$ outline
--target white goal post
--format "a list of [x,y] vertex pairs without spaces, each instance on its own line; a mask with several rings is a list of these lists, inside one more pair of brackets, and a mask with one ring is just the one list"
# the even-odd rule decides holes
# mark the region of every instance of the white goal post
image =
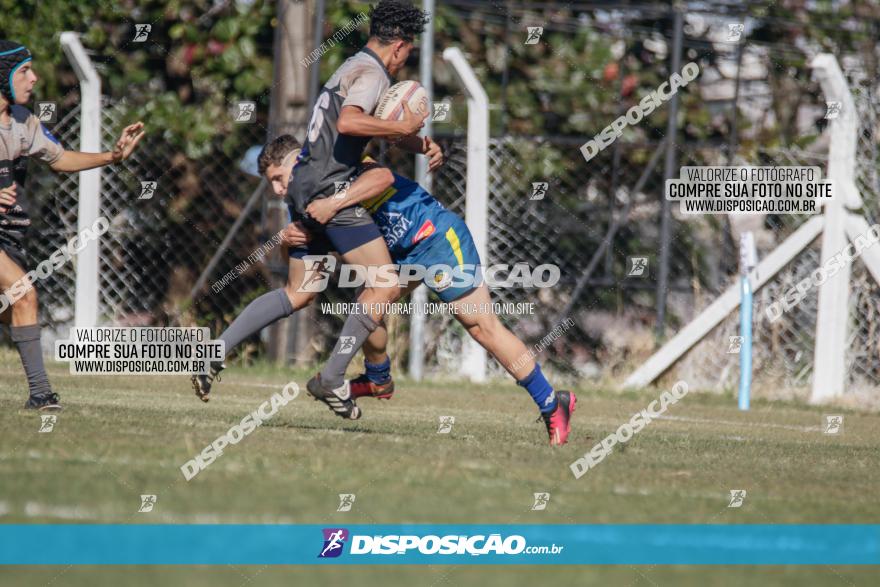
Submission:
[[[97,153],[101,151],[101,134],[102,110],[101,101],[101,81],[90,59],[87,55],[76,33],[67,31],[60,34],[60,42],[79,79],[81,92],[80,101],[80,151]],[[98,320],[99,298],[99,239],[91,239],[76,257],[75,304],[75,327],[96,327]],[[94,224],[100,213],[101,179],[101,167],[79,172],[77,221],[79,234]]]
[[[455,46],[444,49],[443,59],[452,66],[463,86],[467,100],[468,116],[467,135],[466,212],[465,219],[483,264],[487,264],[488,236],[487,232],[488,216],[489,124],[489,103],[487,94],[461,50]],[[462,352],[461,373],[475,382],[484,382],[487,378],[487,351],[472,338],[468,337],[464,340]]]

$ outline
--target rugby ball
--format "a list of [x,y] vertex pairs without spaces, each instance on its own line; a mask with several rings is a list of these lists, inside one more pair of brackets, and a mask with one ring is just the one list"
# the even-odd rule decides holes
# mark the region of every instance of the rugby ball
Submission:
[[383,120],[401,120],[404,114],[403,105],[408,104],[410,110],[415,113],[424,115],[429,113],[428,97],[424,88],[417,81],[404,81],[391,86],[383,95],[375,112],[375,116]]

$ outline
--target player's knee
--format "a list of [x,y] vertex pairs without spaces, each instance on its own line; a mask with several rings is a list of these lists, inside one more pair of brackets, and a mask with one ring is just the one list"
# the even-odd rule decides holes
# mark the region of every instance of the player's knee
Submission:
[[32,313],[37,311],[38,307],[37,291],[33,288],[31,288],[13,304],[13,313]]
[[396,285],[391,287],[384,287],[380,288],[383,293],[383,300],[387,303],[392,303],[396,301],[399,297],[399,289]]
[[485,345],[496,338],[501,327],[498,317],[486,315],[479,318],[476,323],[468,328],[469,334],[481,345]]
[[369,289],[369,299],[373,300],[377,303],[386,304],[396,301],[398,296],[398,287],[374,287]]
[[297,311],[309,305],[315,298],[317,294],[313,292],[306,292],[300,291],[295,287],[287,285],[284,290],[294,310]]

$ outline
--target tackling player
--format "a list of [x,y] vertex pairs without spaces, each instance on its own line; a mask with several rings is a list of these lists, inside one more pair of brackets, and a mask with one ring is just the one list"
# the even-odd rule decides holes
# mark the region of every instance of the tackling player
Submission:
[[[383,190],[376,195],[360,191],[346,198],[313,202],[306,211],[319,222],[329,222],[338,211],[362,203],[371,214],[382,232],[394,262],[400,266],[443,267],[437,274],[425,276],[424,282],[441,300],[451,305],[456,319],[464,326],[470,336],[486,349],[530,395],[538,407],[547,428],[551,445],[565,444],[570,430],[570,419],[576,404],[575,393],[561,390],[556,393],[523,343],[502,324],[493,310],[488,288],[481,278],[479,255],[467,226],[461,218],[447,209],[418,183],[380,167],[367,158],[363,173],[381,173]],[[371,336],[364,345],[365,373],[350,383],[351,395],[355,397],[371,396],[388,399],[394,391],[390,371],[390,359],[386,352],[387,332],[379,336]],[[396,299],[403,297],[420,284],[416,282],[401,285]],[[444,271],[447,267],[466,278],[453,281],[452,275]],[[346,369],[354,353],[347,355]]]
[[[446,209],[417,183],[368,162],[361,170],[343,198],[319,200],[309,204],[308,212],[316,222],[329,222],[337,212],[364,202],[376,221],[396,264],[403,265],[473,267],[469,274],[478,277],[479,257],[466,224],[461,218]],[[501,323],[493,312],[467,313],[458,310],[455,315],[472,337],[492,354],[533,398],[545,423],[552,446],[565,444],[570,431],[570,419],[576,404],[575,394],[568,391],[555,392],[522,342]],[[353,398],[367,396],[388,399],[394,393],[394,386],[390,371],[390,360],[386,352],[387,333],[380,323],[370,334],[363,348],[365,356],[365,374],[352,381],[344,381],[345,395],[352,398],[330,408],[338,415],[351,419],[360,418],[360,410]],[[268,144],[260,155],[259,167],[278,196],[286,194],[291,175],[297,172],[293,160],[298,144],[291,135],[283,135]],[[451,303],[459,310],[466,306],[492,308],[488,288],[477,280],[467,286],[461,287],[431,278],[424,281],[443,301]],[[320,271],[313,264],[307,272],[305,264],[306,259],[291,259],[291,271],[286,292],[288,315],[310,303],[318,294],[303,290],[302,284],[313,271]],[[320,234],[313,237],[302,223],[293,223],[285,231],[285,241],[295,246],[307,245],[311,254],[326,254],[332,251],[332,244]],[[274,321],[265,315],[260,323],[251,323],[252,331],[245,330],[241,315],[220,338],[225,341],[227,354],[244,339]],[[206,401],[213,380],[208,376],[198,376],[193,378],[197,394]],[[394,288],[394,302],[418,284],[404,289]],[[232,337],[228,334],[234,329],[241,332]]]
[[[66,151],[34,115],[23,106],[30,100],[37,77],[32,68],[32,57],[28,49],[19,43],[0,39],[0,290],[7,292],[14,284],[25,282],[28,263],[25,242],[26,234],[31,223],[27,210],[27,198],[22,191],[26,178],[28,157],[35,157],[59,172],[76,172],[123,161],[131,154],[144,134],[142,122],[125,127],[112,152],[92,153]],[[25,294],[0,314],[0,321],[10,326],[11,337],[18,350],[29,386],[29,398],[24,408],[44,410],[60,410],[59,396],[51,388],[44,366],[40,341],[41,330],[38,321],[37,292],[30,282]]]

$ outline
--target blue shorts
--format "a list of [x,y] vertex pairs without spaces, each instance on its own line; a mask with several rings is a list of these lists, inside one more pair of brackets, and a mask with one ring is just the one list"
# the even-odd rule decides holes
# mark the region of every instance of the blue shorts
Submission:
[[424,267],[429,271],[423,281],[428,288],[434,291],[443,302],[451,302],[478,288],[482,282],[482,273],[479,255],[468,228],[464,221],[456,216],[449,228],[444,231],[439,231],[426,240],[421,242],[403,259],[392,259],[399,265],[415,265]]

